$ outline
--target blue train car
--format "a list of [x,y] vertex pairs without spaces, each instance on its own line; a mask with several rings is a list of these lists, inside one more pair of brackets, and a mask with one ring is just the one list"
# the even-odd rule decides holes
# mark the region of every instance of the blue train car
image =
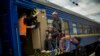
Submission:
[[[57,12],[58,12],[59,17],[62,18],[63,22],[64,23],[69,25],[67,25],[68,29],[67,28],[68,32],[69,30],[70,36],[74,37],[78,37],[82,39],[81,40],[80,45],[86,48],[87,50],[87,52],[93,48],[95,48],[95,43],[99,42],[98,41],[98,37],[100,37],[100,24],[94,21],[88,19],[88,18],[78,14],[74,12],[72,12],[56,5],[54,4],[49,4],[38,2],[34,2],[30,0],[4,0],[0,2],[0,19],[1,17],[0,23],[1,21],[0,26],[1,26],[0,29],[1,33],[0,31],[1,37],[0,35],[0,40],[3,40],[0,43],[0,54],[2,51],[2,56],[19,56],[23,55],[21,53],[21,46],[18,28],[18,9],[23,8],[26,10],[30,10],[35,8],[44,9],[46,10],[46,15],[48,19],[52,17],[51,16],[52,12],[56,11]],[[72,50],[75,50],[76,48],[76,46],[74,45],[72,45]],[[51,20],[53,19],[49,19]]]

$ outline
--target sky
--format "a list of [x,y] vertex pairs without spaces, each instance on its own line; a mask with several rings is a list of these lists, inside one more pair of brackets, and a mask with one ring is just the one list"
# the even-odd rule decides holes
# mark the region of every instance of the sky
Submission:
[[[47,0],[50,2],[56,4],[65,8],[71,10],[75,12],[83,15],[87,17],[100,23],[100,0]],[[77,6],[74,4],[72,3],[74,2],[78,4],[78,6]]]

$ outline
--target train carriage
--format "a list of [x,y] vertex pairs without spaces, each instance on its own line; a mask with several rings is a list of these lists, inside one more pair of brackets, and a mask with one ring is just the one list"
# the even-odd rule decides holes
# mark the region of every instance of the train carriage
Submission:
[[[32,30],[32,37],[28,42],[30,43],[28,47],[29,47],[28,51],[31,56],[33,52],[30,50],[37,49],[43,50],[44,48],[45,32],[45,31],[47,28],[48,24],[51,24],[52,18],[52,12],[56,11],[58,14],[58,15],[62,21],[62,23],[63,27],[62,25],[63,30],[65,29],[69,32],[71,37],[76,37],[81,38],[80,44],[78,45],[80,45],[86,49],[85,53],[86,52],[88,52],[88,50],[95,49],[96,44],[98,41],[98,37],[100,37],[100,23],[98,23],[86,17],[71,11],[61,7],[54,4],[48,3],[39,2],[27,0],[4,0],[6,1],[1,1],[0,3],[2,8],[0,9],[2,13],[0,13],[0,16],[2,20],[1,22],[4,24],[1,24],[1,29],[0,27],[1,32],[0,34],[3,34],[0,37],[2,41],[0,44],[2,43],[2,55],[15,56],[21,56],[21,46],[19,33],[18,28],[18,16],[20,12],[19,12],[22,8],[22,10],[26,10],[26,12],[27,12],[35,8],[37,8],[37,11],[41,10],[45,12],[44,13],[39,15],[37,18],[37,19],[39,22],[40,23],[39,28],[35,29]],[[72,44],[72,51],[76,49],[76,46]],[[89,53],[91,53],[95,50],[91,50],[93,51]],[[5,54],[6,53],[8,54]]]

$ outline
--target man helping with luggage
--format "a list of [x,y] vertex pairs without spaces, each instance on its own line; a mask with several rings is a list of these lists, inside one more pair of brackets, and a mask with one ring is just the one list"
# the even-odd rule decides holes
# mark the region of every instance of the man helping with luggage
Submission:
[[[19,9],[19,15],[18,19],[19,31],[21,43],[22,52],[22,56],[27,56],[28,55],[27,52],[29,51],[25,50],[28,48],[27,45],[28,47],[27,43],[27,39],[30,39],[31,38],[31,34],[30,29],[34,28],[37,24],[36,25],[37,21],[36,20],[37,16],[40,12],[35,13],[37,14],[31,14],[30,15],[31,11],[29,11],[21,9],[20,11]],[[36,22],[33,24],[32,26],[32,22]],[[30,16],[31,16],[31,17],[30,18]],[[34,25],[35,25],[35,26],[34,27]]]

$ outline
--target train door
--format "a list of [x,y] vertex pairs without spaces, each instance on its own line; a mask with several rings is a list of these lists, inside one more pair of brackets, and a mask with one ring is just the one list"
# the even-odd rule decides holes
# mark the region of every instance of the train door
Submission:
[[[21,7],[18,7],[18,15],[19,15],[19,19],[21,15],[23,15],[23,13],[26,13],[26,15],[29,15],[30,14],[30,12],[34,12],[35,11],[35,13],[40,11],[40,13],[37,15],[36,19],[37,19],[37,23],[38,24],[36,28],[33,28],[29,30],[29,31],[27,27],[29,26],[26,25],[27,31],[26,31],[27,34],[26,34],[26,37],[27,39],[26,40],[25,46],[22,47],[22,49],[25,48],[25,52],[26,52],[26,54],[28,54],[28,55],[33,55],[34,54],[34,49],[40,49],[41,50],[41,49],[44,49],[45,31],[47,27],[47,22],[46,22],[46,13],[45,10],[41,10],[41,9],[35,9],[36,10],[26,9],[26,8],[21,8]],[[30,22],[27,22],[29,24]],[[27,20],[25,20],[26,22]],[[24,50],[22,50],[24,52]],[[19,20],[20,20],[20,19]],[[22,29],[23,30],[23,29]],[[21,37],[20,37],[21,38]]]
[[22,56],[28,55],[32,55],[33,54],[33,50],[32,39],[32,34],[31,30],[33,30],[31,28],[27,28],[30,24],[31,22],[29,18],[27,17],[30,17],[31,13],[31,9],[29,9],[21,7],[17,7],[18,13],[18,26],[19,30],[20,40],[21,46]]

